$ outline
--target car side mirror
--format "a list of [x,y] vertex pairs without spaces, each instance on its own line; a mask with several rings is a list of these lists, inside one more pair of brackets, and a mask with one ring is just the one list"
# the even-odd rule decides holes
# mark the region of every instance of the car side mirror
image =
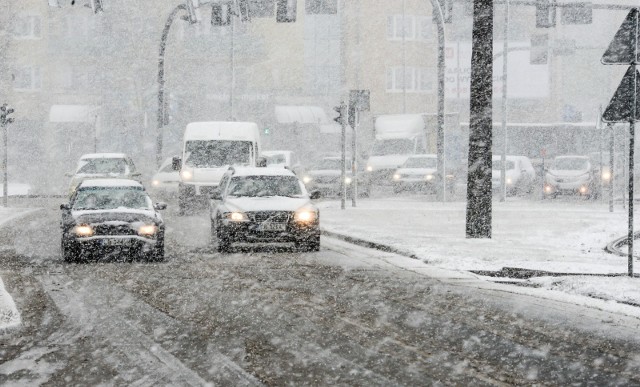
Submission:
[[163,202],[159,202],[154,204],[154,209],[157,210],[165,210],[167,208],[167,204]]
[[210,199],[213,200],[222,200],[222,194],[220,190],[218,189],[214,189],[210,194]]
[[70,210],[71,207],[70,204],[66,203],[64,203],[60,205],[60,209],[63,210]]
[[172,159],[172,169],[175,171],[179,171],[181,168],[182,161],[180,157],[176,156],[175,155]]
[[140,177],[142,174],[139,172],[135,172],[130,175],[133,177]]
[[321,192],[319,190],[315,190],[310,193],[310,199],[314,200],[322,198],[321,197]]

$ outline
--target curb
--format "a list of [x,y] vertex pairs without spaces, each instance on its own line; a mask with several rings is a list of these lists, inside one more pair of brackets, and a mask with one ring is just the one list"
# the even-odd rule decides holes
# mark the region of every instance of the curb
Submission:
[[324,229],[321,229],[321,234],[326,236],[331,237],[338,239],[360,246],[374,249],[382,251],[396,254],[414,259],[420,260],[421,258],[414,253],[387,245],[369,241],[364,239],[359,238],[338,233]]

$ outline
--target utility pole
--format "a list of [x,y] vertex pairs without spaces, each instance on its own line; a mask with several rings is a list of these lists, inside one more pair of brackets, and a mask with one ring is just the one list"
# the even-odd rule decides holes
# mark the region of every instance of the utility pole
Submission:
[[14,112],[14,109],[8,108],[7,104],[3,104],[0,108],[0,126],[2,127],[3,147],[3,157],[2,161],[3,179],[3,206],[6,207],[8,206],[8,140],[7,127],[10,123],[14,122],[14,118],[7,117]]
[[493,64],[493,0],[474,0],[472,40],[470,116],[469,150],[467,192],[466,229],[466,238],[491,238],[492,210],[491,173],[492,169],[492,112],[493,82],[492,78]]

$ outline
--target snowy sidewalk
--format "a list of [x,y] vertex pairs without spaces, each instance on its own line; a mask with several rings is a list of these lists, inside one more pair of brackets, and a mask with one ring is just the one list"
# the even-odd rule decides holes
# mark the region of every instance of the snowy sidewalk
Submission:
[[[320,202],[322,228],[327,231],[384,245],[406,252],[429,264],[446,269],[469,271],[498,271],[504,268],[518,268],[559,273],[604,274],[627,274],[627,259],[603,251],[606,244],[627,233],[627,211],[618,206],[611,214],[606,203],[564,199],[540,202],[514,198],[504,203],[493,201],[493,239],[465,239],[465,222],[466,210],[464,202],[438,203],[423,197],[407,197],[361,200],[354,209],[348,201],[346,210],[341,210],[339,201]],[[555,277],[535,277],[522,282],[539,287],[636,305],[640,305],[640,280],[625,277],[571,276]],[[640,261],[635,261],[636,272],[640,272]]]
[[[0,276],[0,331],[19,325],[21,321],[20,316],[13,299],[4,287],[4,284]],[[32,209],[18,208],[7,208],[0,206],[0,228],[4,222],[5,223],[27,214],[33,211]],[[3,246],[0,246],[0,254],[2,254]]]

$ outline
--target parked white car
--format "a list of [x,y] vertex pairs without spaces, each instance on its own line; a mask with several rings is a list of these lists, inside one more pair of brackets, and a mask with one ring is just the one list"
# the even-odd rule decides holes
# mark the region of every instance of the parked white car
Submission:
[[178,187],[180,180],[179,172],[174,169],[172,163],[172,159],[171,157],[164,160],[157,172],[153,175],[149,191],[154,198],[157,197],[165,199],[176,198],[178,191]]
[[546,172],[545,177],[544,194],[549,197],[554,197],[560,194],[567,194],[593,197],[598,195],[596,180],[594,177],[594,170],[589,157],[585,156],[567,155],[569,156],[559,156],[555,158],[552,165]]
[[[399,193],[405,191],[435,193],[439,179],[437,170],[438,160],[435,154],[412,155],[395,171],[393,175],[394,193]],[[452,195],[455,189],[455,180],[453,176],[447,176],[447,191]]]
[[[507,194],[512,195],[531,192],[533,187],[536,176],[535,170],[531,161],[527,156],[506,155],[505,160],[505,164],[506,184]],[[502,185],[501,182],[502,158],[501,154],[492,156],[492,186],[494,191],[499,191]]]
[[297,175],[300,176],[304,173],[302,165],[299,160],[296,153],[292,151],[286,150],[274,150],[270,151],[264,151],[260,154],[266,159],[267,167],[276,167],[286,168],[292,171]]

